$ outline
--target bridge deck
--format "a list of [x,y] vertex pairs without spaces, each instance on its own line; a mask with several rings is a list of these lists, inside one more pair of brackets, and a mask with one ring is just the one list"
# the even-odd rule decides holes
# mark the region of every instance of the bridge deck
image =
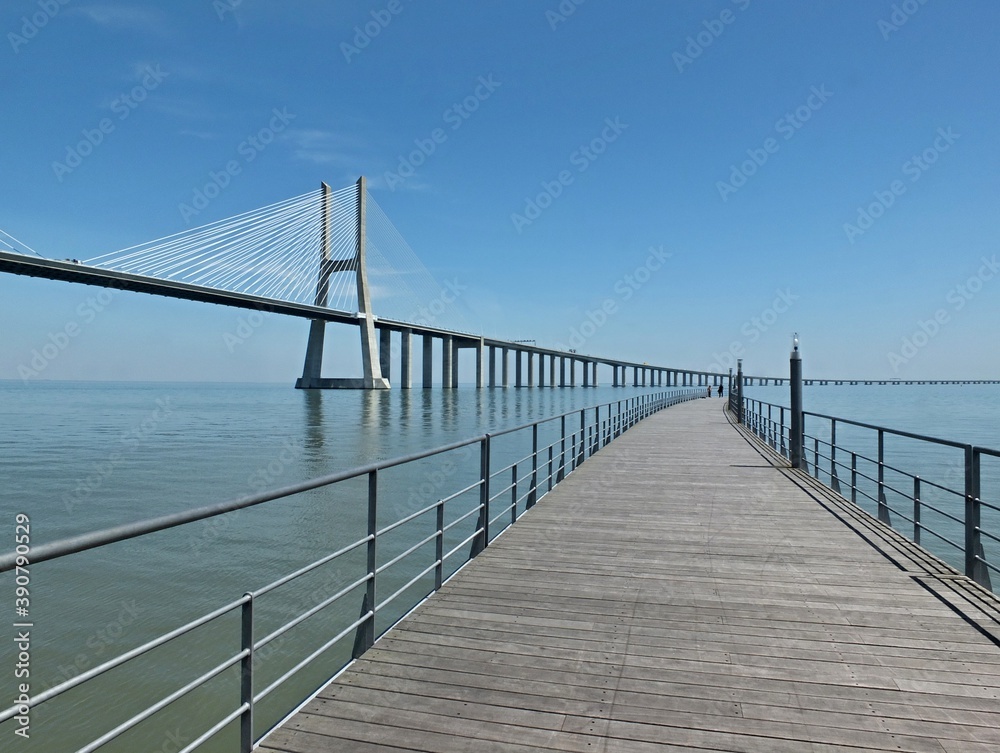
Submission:
[[264,751],[511,751],[760,751],[765,753],[874,750],[979,753],[1000,751],[1000,612],[996,599],[803,475],[782,467],[726,421],[721,401],[698,400],[658,413],[597,454],[418,610],[414,612],[261,746]]

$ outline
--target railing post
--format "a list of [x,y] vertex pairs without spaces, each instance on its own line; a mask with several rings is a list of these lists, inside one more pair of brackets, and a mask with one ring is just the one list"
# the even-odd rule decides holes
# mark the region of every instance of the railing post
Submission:
[[241,647],[245,654],[241,662],[241,703],[246,707],[240,717],[240,753],[252,753],[254,740],[254,688],[253,677],[254,639],[253,595],[246,592],[241,612]]
[[891,525],[891,520],[884,492],[884,429],[878,429],[878,438],[877,503],[878,519],[886,524]]
[[814,436],[814,446],[813,450],[814,458],[814,477],[818,480],[820,476],[819,451],[819,438]]
[[980,453],[970,445],[965,447],[965,574],[979,584],[992,591],[989,571],[985,563],[985,553],[981,542],[980,527],[981,520],[980,487],[981,480],[980,467]]
[[362,616],[365,620],[358,626],[353,653],[353,658],[357,658],[373,645],[375,634],[376,603],[377,593],[376,585],[377,577],[377,505],[378,471],[373,470],[368,473],[368,512],[367,579],[366,590],[362,605]]
[[921,502],[920,498],[921,490],[921,482],[919,476],[915,476],[913,480],[913,542],[919,545],[921,542]]
[[560,419],[561,425],[561,436],[560,463],[557,478],[557,483],[562,481],[565,475],[566,453],[566,416],[562,415]]
[[526,509],[532,508],[537,500],[537,476],[538,436],[538,423],[532,425],[532,466],[531,487],[526,504]]
[[436,508],[436,525],[437,533],[435,547],[435,557],[437,564],[435,568],[435,590],[439,590],[443,584],[444,552],[444,503],[439,499]]
[[517,463],[513,463],[511,470],[511,518],[512,522],[516,522],[517,515],[518,493],[517,489],[518,483],[518,478]]
[[580,415],[580,428],[579,449],[577,467],[578,467],[585,461],[585,433],[586,425],[585,410],[581,408]]
[[553,446],[550,444],[548,448],[548,461],[547,484],[548,491],[551,491],[553,486]]
[[837,474],[836,453],[836,420],[831,418],[830,464],[831,487],[833,491],[839,494],[841,493],[840,482]]
[[786,446],[785,433],[785,410],[783,406],[779,406],[780,428],[779,432],[780,438],[780,449],[781,455],[787,458],[788,456],[788,447]]
[[856,505],[857,503],[857,454],[853,451],[851,454],[851,502]]
[[490,539],[490,475],[491,453],[491,436],[487,433],[480,442],[480,475],[482,482],[480,489],[480,502],[483,515],[483,548],[489,545]]

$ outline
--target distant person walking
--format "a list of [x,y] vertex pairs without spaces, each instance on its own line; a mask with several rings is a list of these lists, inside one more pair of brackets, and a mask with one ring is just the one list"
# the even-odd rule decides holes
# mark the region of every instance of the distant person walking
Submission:
[[712,396],[712,389],[710,385],[709,384],[707,391],[707,397],[711,398]]
[[723,397],[723,385],[720,383],[718,386],[718,397]]

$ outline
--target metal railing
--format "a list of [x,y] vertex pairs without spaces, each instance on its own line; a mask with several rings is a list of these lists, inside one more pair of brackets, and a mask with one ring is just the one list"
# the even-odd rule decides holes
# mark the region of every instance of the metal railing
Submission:
[[[322,655],[354,634],[351,657],[331,667],[325,677],[332,677],[369,648],[391,625],[377,629],[376,617],[404,594],[411,594],[403,614],[427,597],[585,460],[647,416],[678,403],[703,396],[699,389],[644,395],[571,412],[402,457],[341,472],[226,503],[126,525],[32,548],[27,555],[14,553],[0,557],[0,572],[13,571],[21,561],[36,564],[355,479],[367,483],[367,534],[274,581],[30,698],[0,712],[0,725],[178,639],[225,618],[239,618],[239,650],[210,668],[196,667],[198,675],[76,750],[89,753],[124,735],[174,703],[231,669],[238,672],[238,704],[216,719],[204,721],[204,730],[179,753],[189,753],[238,722],[240,753],[247,753],[305,699],[299,697],[282,711],[278,723],[254,723],[257,704]],[[391,522],[379,525],[381,475],[387,470],[471,447],[476,478],[468,483],[455,479],[455,490]],[[353,580],[266,634],[258,636],[254,610],[260,598],[332,562],[364,553],[365,567]],[[255,675],[254,655],[308,620],[352,596],[362,592],[360,613],[264,687]],[[531,442],[526,454],[496,467],[495,440],[506,435]],[[434,517],[430,534],[416,533],[384,557],[381,551],[388,535]],[[408,562],[404,584],[386,596],[381,593],[388,570]],[[446,537],[474,519],[473,531],[448,548]],[[411,562],[432,547],[430,562]],[[468,509],[453,509],[466,499]],[[341,608],[343,614],[358,614]]]
[[[1000,523],[1000,505],[982,499],[982,458],[1000,458],[1000,451],[949,440],[821,414],[803,411],[802,470],[859,505],[870,503],[873,514],[921,546],[925,546],[981,585],[992,590],[990,572],[1000,573],[1000,568],[987,560],[984,543],[994,551],[1000,551],[1000,526],[992,531],[983,527],[984,514]],[[912,470],[899,467],[901,461],[887,462],[886,438],[918,443],[921,448],[942,448],[958,453],[951,462],[962,488],[926,478]],[[744,397],[744,425],[774,450],[786,458],[790,457],[790,408]],[[856,448],[869,443],[874,450],[870,456]],[[942,524],[935,528],[927,523],[928,513]],[[850,443],[843,441],[845,429],[852,434]],[[895,455],[913,455],[899,447]],[[838,442],[838,426],[842,436]]]

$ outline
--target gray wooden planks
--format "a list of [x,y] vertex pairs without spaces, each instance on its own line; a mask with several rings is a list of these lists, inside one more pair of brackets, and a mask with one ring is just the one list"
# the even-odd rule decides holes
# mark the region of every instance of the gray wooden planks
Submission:
[[770,753],[810,751],[983,751],[1000,749],[1000,651],[989,630],[998,603],[976,587],[955,580],[955,572],[803,474],[792,471],[723,415],[720,401],[701,400],[671,408],[641,423],[592,458],[304,708],[260,746],[265,751],[594,751],[733,751]]

